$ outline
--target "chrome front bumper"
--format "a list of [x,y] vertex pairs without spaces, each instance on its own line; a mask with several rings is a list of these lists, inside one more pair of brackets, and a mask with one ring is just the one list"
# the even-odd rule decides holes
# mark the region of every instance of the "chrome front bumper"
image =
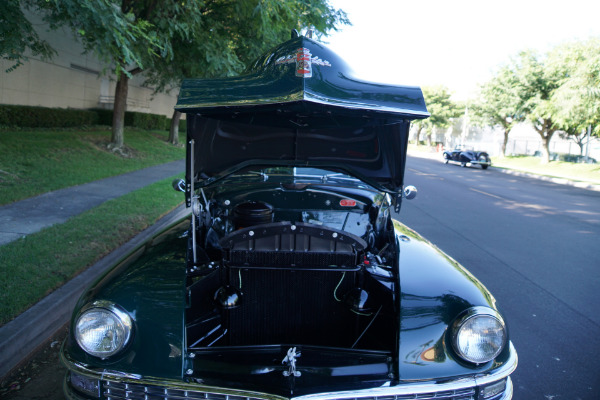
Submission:
[[[61,352],[61,361],[66,365],[70,372],[93,379],[98,380],[103,399],[119,400],[143,398],[150,399],[170,399],[195,400],[199,399],[210,400],[366,400],[436,399],[442,400],[467,399],[478,399],[477,389],[506,379],[506,386],[503,392],[486,400],[511,400],[513,395],[513,386],[509,375],[516,369],[518,361],[517,354],[511,342],[510,345],[510,358],[502,367],[489,374],[468,377],[442,382],[417,382],[359,390],[320,393],[289,398],[271,394],[209,386],[181,381],[142,377],[104,370],[98,371],[90,369],[68,358]],[[66,398],[70,400],[87,400],[98,397],[87,397],[76,392],[65,377],[64,388]]]
[[492,162],[490,161],[483,162],[481,161],[475,160],[467,162],[470,164],[482,165],[486,165],[491,166],[492,164]]

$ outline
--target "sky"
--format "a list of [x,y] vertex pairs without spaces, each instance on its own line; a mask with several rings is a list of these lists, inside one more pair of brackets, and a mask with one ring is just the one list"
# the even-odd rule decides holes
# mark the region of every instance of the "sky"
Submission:
[[476,95],[478,86],[488,80],[499,66],[507,63],[522,50],[533,49],[543,53],[560,44],[576,40],[585,40],[593,36],[600,37],[600,0],[351,0],[328,0],[334,8],[345,10],[353,26],[343,26],[339,32],[334,32],[322,40],[353,68],[355,76],[364,80],[395,84],[418,86],[444,85],[451,90],[454,100],[463,100]]

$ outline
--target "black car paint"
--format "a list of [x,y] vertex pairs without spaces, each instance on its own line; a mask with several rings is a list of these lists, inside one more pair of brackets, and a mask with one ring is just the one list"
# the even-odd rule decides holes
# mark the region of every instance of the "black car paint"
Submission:
[[468,165],[480,165],[483,169],[487,169],[491,164],[491,159],[487,152],[481,151],[470,150],[466,150],[459,148],[449,151],[443,151],[443,159],[445,163],[451,162],[449,161],[460,163],[462,167],[466,167]]
[[[183,379],[181,372],[189,367],[194,371],[187,379],[205,384],[248,390],[268,391],[284,396],[314,393],[326,386],[331,390],[340,389],[349,390],[384,384],[398,384],[403,381],[449,378],[461,374],[487,373],[501,362],[473,365],[460,361],[448,344],[447,329],[456,316],[473,305],[495,308],[495,301],[481,283],[454,261],[436,249],[417,234],[396,221],[395,226],[399,258],[393,262],[401,285],[394,285],[395,279],[373,273],[370,278],[388,288],[401,317],[397,322],[399,328],[398,347],[394,352],[357,350],[298,345],[305,357],[299,360],[299,370],[305,374],[292,385],[281,374],[286,345],[193,349],[194,357],[186,356],[181,313],[186,298],[180,265],[185,262],[188,222],[183,221],[138,251],[99,281],[78,304],[82,305],[96,297],[116,301],[135,317],[137,335],[125,358],[102,361],[84,353],[71,338],[65,348],[70,358],[79,359],[87,365],[114,370],[125,370],[133,374],[160,376],[172,379]],[[248,196],[255,199],[273,199],[278,197],[273,191],[283,193],[286,189],[259,190]],[[329,190],[338,188],[318,184],[320,201],[314,200],[323,205],[330,195]],[[220,195],[228,199],[245,192],[246,188],[233,185],[233,192],[223,192],[224,188],[219,186]],[[173,321],[172,327],[156,325],[156,321]],[[332,202],[331,211],[335,212],[339,205]],[[357,198],[371,202],[378,197],[372,194],[371,199]],[[346,189],[364,195],[365,191]],[[332,354],[319,360],[318,355]]]
[[[61,357],[72,373],[98,380],[102,390],[142,396],[148,390],[162,392],[225,395],[270,399],[340,392],[339,398],[373,397],[373,393],[439,392],[446,396],[449,387],[466,388],[477,397],[478,385],[505,379],[516,366],[516,354],[510,342],[496,359],[478,365],[459,358],[451,345],[452,323],[473,306],[496,310],[495,300],[479,281],[453,260],[392,217],[392,209],[400,207],[410,120],[428,117],[420,89],[373,84],[349,78],[345,65],[321,45],[304,38],[287,42],[257,64],[248,77],[206,81],[192,80],[183,86],[179,109],[188,113],[186,199],[195,214],[144,244],[95,283],[79,300]],[[88,355],[77,344],[72,332],[80,310],[98,299],[117,303],[133,318],[133,340],[119,353],[104,360]],[[306,228],[305,237],[316,242],[319,251],[301,251],[302,245],[284,253],[274,248],[274,258],[260,267],[255,260],[232,266],[230,255],[237,245],[251,255],[256,244],[240,238],[271,229],[280,233],[267,236],[257,256],[267,256],[277,237],[297,238],[295,231]],[[297,80],[291,67],[272,64],[300,46],[310,47],[315,55],[334,64],[313,68],[314,81]],[[275,218],[250,226],[235,226],[235,207],[248,202],[263,202]],[[301,257],[327,255],[327,245],[334,249],[341,239],[351,241],[355,264],[328,262],[312,267]],[[72,399],[90,398],[74,389],[68,375],[64,392]],[[311,168],[306,174],[276,174],[277,169]],[[292,348],[298,351],[293,368],[283,361]],[[300,257],[297,264],[273,266],[287,256]],[[232,323],[240,330],[228,330]],[[268,316],[261,308],[268,305]]]

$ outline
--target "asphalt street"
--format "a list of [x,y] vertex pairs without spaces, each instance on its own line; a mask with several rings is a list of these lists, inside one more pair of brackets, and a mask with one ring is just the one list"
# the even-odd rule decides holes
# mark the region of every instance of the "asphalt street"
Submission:
[[399,219],[420,233],[466,267],[491,290],[508,322],[511,337],[519,355],[519,367],[513,375],[516,399],[578,400],[600,398],[600,283],[600,252],[597,247],[600,236],[600,192],[588,190],[522,177],[507,175],[493,169],[463,168],[436,160],[408,157],[405,183],[415,185],[419,191],[416,199],[403,202]]

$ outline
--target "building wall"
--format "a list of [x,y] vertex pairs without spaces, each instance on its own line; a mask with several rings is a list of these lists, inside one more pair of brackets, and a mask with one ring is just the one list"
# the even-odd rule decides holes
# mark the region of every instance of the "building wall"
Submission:
[[[12,72],[4,72],[14,64],[0,59],[0,104],[24,105],[65,108],[105,108],[112,109],[116,83],[115,77],[103,73],[104,66],[92,52],[85,55],[83,47],[68,29],[50,31],[40,17],[26,11],[27,15],[40,37],[48,41],[58,54],[49,61],[43,61],[38,57],[30,57],[29,61]],[[129,83],[127,110],[172,116],[178,90],[173,90],[170,94],[160,93],[153,96],[153,90],[142,86],[143,76],[135,76]]]

